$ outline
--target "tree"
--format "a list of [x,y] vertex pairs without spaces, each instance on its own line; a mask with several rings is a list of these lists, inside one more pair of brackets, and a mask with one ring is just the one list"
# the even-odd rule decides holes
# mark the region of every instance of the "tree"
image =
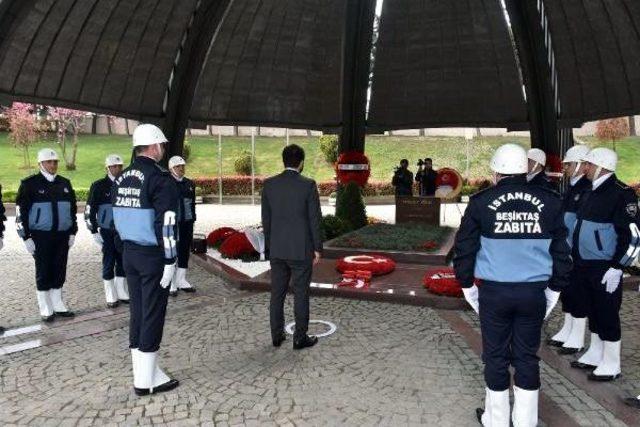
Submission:
[[29,146],[36,142],[38,138],[38,125],[35,113],[35,106],[30,104],[22,103],[13,103],[11,107],[7,108],[4,112],[7,118],[9,125],[9,138],[13,146],[21,150],[23,154],[23,164],[26,169],[31,169],[29,150]]
[[339,218],[347,224],[350,230],[357,230],[367,225],[367,221],[366,208],[363,199],[361,189],[355,182],[350,182],[345,186],[339,188],[337,196],[335,216]]
[[616,142],[621,139],[629,136],[629,120],[624,116],[623,118],[618,118],[602,120],[597,122],[595,135],[601,142],[611,141],[613,145],[613,150],[616,151]]
[[[57,131],[58,142],[61,148],[63,158],[66,170],[76,170],[76,162],[78,142],[78,136],[84,125],[84,120],[86,116],[86,112],[58,107],[53,107],[49,109],[49,115],[55,124]],[[67,143],[67,133],[71,133],[73,137],[71,151],[69,154]]]

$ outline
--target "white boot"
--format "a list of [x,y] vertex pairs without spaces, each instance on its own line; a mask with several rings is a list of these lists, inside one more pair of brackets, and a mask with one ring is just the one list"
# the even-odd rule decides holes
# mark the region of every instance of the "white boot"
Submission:
[[513,409],[512,420],[514,427],[536,427],[538,422],[538,406],[539,390],[527,390],[514,386],[514,405]]
[[47,318],[53,315],[53,307],[49,297],[49,291],[37,291],[37,300],[39,308],[40,314],[43,318]]
[[621,372],[620,356],[621,346],[621,341],[603,341],[603,354],[602,361],[594,371],[592,376],[599,377],[613,377],[610,379],[615,379]]
[[57,314],[64,314],[71,313],[67,308],[64,303],[62,299],[62,288],[56,289],[50,289],[49,294],[53,307],[54,312]]
[[122,277],[116,276],[114,280],[117,298],[119,300],[124,302],[128,302],[129,300],[129,296],[127,284],[125,281],[125,277]]
[[510,411],[509,398],[509,390],[501,391],[497,392],[486,388],[485,406],[485,410],[481,418],[482,425],[488,427],[509,427],[509,415]]
[[578,360],[578,363],[592,366],[597,367],[601,363],[603,355],[603,341],[599,338],[598,334],[591,333],[591,340],[589,348]]
[[194,288],[190,284],[186,279],[187,268],[177,268],[178,284],[179,289],[184,290],[188,292]]
[[148,389],[149,393],[153,393],[153,389],[170,381],[170,378],[158,367],[157,358],[157,352],[142,352],[136,349],[132,349],[132,355],[134,370],[134,387],[138,389]]
[[559,332],[552,337],[551,340],[560,342],[565,343],[569,338],[572,326],[572,322],[573,318],[570,313],[564,313],[564,322]]
[[104,285],[105,295],[106,301],[108,305],[114,304],[118,302],[117,293],[114,282],[114,278],[110,280],[105,280],[103,281]]
[[562,348],[581,349],[584,347],[584,340],[586,325],[586,318],[573,318],[572,323],[570,334],[567,339],[564,343]]

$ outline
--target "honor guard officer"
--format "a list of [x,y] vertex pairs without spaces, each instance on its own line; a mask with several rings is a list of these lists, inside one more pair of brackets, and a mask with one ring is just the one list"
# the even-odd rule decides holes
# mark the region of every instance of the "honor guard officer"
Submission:
[[[0,184],[0,251],[1,251],[4,245],[3,241],[4,237],[5,226],[4,223],[6,221],[5,210],[2,200],[2,188]],[[2,335],[3,334],[5,329],[1,326],[0,327],[0,335]]]
[[589,376],[590,381],[610,381],[618,378],[621,372],[620,360],[621,340],[621,330],[619,312],[622,300],[622,281],[623,269],[631,265],[640,251],[640,232],[638,228],[638,200],[633,190],[618,180],[615,174],[618,159],[615,152],[606,148],[594,148],[582,159],[588,164],[586,176],[592,183],[592,190],[586,194],[578,209],[573,240],[573,258],[576,265],[575,278],[585,288],[588,307],[589,329],[591,333],[591,343],[586,353],[571,365],[576,368],[594,370]]
[[123,259],[130,295],[130,344],[134,381],[134,390],[137,395],[144,395],[172,390],[179,385],[178,381],[170,378],[159,368],[157,356],[162,337],[170,282],[175,272],[176,252],[176,213],[178,209],[178,195],[175,183],[168,172],[157,164],[164,156],[166,139],[161,130],[154,125],[142,124],[135,129],[133,138],[135,161],[116,179],[112,193],[113,212],[116,229],[123,243]]
[[34,256],[36,273],[37,299],[41,316],[44,321],[52,321],[54,316],[71,317],[75,314],[68,310],[63,301],[62,288],[66,278],[66,272],[69,248],[73,246],[78,229],[76,218],[77,207],[75,193],[69,180],[58,175],[58,157],[55,151],[47,148],[39,151],[38,158],[40,172],[23,180],[19,188],[16,203],[16,225],[19,236],[24,240],[27,251]]
[[546,161],[546,155],[544,151],[540,149],[534,148],[527,151],[528,165],[527,182],[534,185],[538,185],[553,189],[553,185],[545,173]]
[[[507,144],[498,148],[490,163],[497,185],[475,195],[471,199],[456,237],[454,265],[456,276],[463,288],[465,298],[480,316],[483,346],[484,373],[486,384],[485,410],[477,409],[476,413],[482,425],[496,427],[509,427],[509,413],[510,363],[515,368],[514,405],[512,417],[513,426],[536,426],[538,419],[538,396],[540,384],[538,349],[540,344],[542,322],[557,303],[560,290],[566,285],[571,267],[570,251],[566,240],[567,230],[563,222],[561,200],[558,194],[543,187],[526,184],[527,154],[523,148],[515,144]],[[479,288],[474,283],[474,278],[481,281]]]
[[170,295],[177,296],[178,290],[189,292],[195,292],[195,290],[186,279],[188,264],[193,237],[194,223],[196,219],[195,187],[192,181],[185,177],[185,160],[179,156],[173,156],[169,161],[168,165],[171,173],[176,182],[178,188],[180,208],[177,215],[178,233],[177,252],[178,250],[178,262],[177,269],[171,284]]
[[129,304],[129,296],[125,281],[125,274],[122,262],[122,256],[116,249],[116,233],[114,223],[111,196],[113,184],[117,176],[122,172],[123,166],[122,158],[115,154],[110,154],[105,161],[105,167],[108,174],[103,178],[94,182],[91,186],[85,212],[85,222],[95,241],[102,249],[102,275],[107,306],[111,308],[116,307],[120,303]]
[[[584,339],[586,327],[587,307],[585,291],[581,283],[576,280],[576,275],[572,273],[569,283],[562,291],[560,299],[564,316],[564,322],[559,332],[554,335],[548,342],[549,345],[560,347],[559,354],[575,354],[584,347]],[[565,178],[569,181],[569,186],[563,198],[563,205],[564,221],[569,233],[567,241],[571,247],[573,243],[573,234],[576,222],[576,213],[586,191],[591,190],[591,183],[585,176],[586,164],[581,160],[590,150],[586,145],[575,145],[566,152],[563,162]]]

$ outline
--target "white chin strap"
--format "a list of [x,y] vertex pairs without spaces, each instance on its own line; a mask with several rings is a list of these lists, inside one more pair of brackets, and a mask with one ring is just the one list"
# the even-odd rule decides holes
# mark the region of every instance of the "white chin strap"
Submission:
[[571,178],[576,178],[578,175],[579,177],[578,171],[579,171],[582,164],[582,162],[576,162],[575,161],[576,165],[573,172],[571,176]]
[[51,174],[40,164],[39,163],[39,168],[42,174],[49,182],[53,182],[56,176],[55,174]]
[[594,176],[594,180],[598,179],[600,177],[602,169],[604,169],[600,166],[598,166],[595,172]]

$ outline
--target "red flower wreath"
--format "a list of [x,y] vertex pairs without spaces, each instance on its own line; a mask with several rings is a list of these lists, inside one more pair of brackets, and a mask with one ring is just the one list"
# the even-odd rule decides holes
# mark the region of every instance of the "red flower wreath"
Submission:
[[255,249],[248,239],[244,232],[235,232],[222,243],[219,249],[220,252],[225,258],[238,259],[242,257],[256,253]]
[[234,229],[229,227],[224,227],[213,230],[207,237],[207,244],[212,247],[217,248],[222,245],[222,244],[228,237],[237,232],[238,231]]
[[369,271],[375,276],[384,275],[390,273],[395,270],[396,263],[390,258],[378,255],[353,255],[355,256],[350,256],[337,260],[336,267],[339,272],[344,273],[347,271]]
[[361,187],[364,187],[368,181],[371,172],[369,159],[362,153],[354,151],[351,151],[340,154],[336,163],[336,174],[339,184],[344,185],[348,184],[350,182],[354,182]]
[[428,291],[438,295],[462,298],[463,294],[461,286],[455,277],[455,274],[453,268],[443,268],[439,269],[428,270],[425,275],[423,281],[425,287]]

